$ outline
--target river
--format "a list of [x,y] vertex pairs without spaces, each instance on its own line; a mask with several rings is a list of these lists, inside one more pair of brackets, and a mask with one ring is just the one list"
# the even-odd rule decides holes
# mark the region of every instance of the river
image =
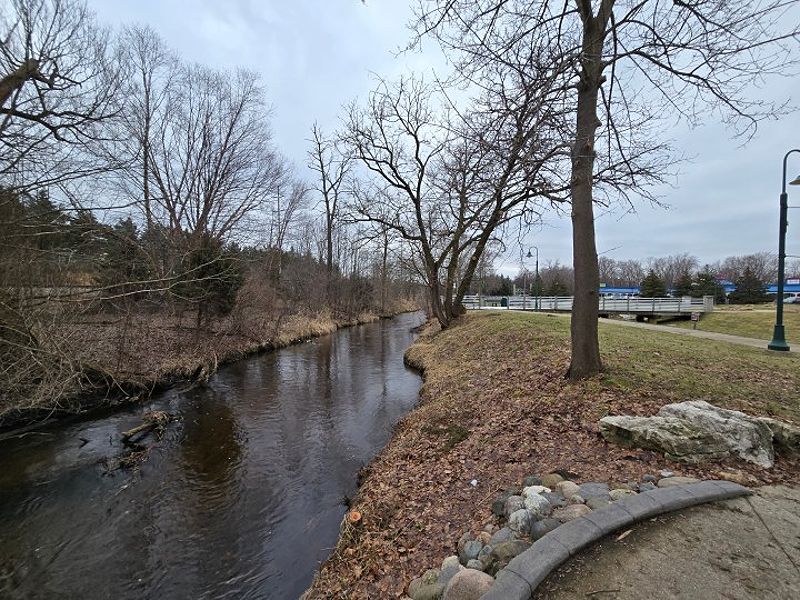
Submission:
[[[356,494],[356,474],[388,441],[393,425],[417,403],[421,378],[403,365],[403,353],[415,338],[411,330],[423,320],[419,313],[339,331],[332,335],[223,366],[205,388],[174,388],[154,396],[146,405],[97,419],[68,422],[0,440],[0,597],[9,599],[102,598],[124,599],[297,598],[310,584],[315,570],[336,543],[346,498]],[[139,424],[143,410],[166,410],[180,416],[138,469],[107,472],[101,461],[124,452],[119,433]]]

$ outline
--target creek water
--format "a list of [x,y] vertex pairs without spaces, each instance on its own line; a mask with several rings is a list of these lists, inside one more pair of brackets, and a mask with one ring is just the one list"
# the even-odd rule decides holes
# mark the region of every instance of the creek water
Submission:
[[[416,404],[421,379],[403,365],[403,353],[413,340],[412,328],[423,321],[419,313],[342,330],[331,335],[224,366],[204,388],[172,389],[153,397],[146,405],[101,418],[63,423],[0,440],[0,597],[10,599],[98,598],[129,599],[160,598],[238,598],[281,599],[298,597],[311,582],[315,570],[336,542],[346,496],[355,494],[357,472],[388,442],[393,425]],[[101,461],[121,454],[120,433],[139,424],[142,411],[165,410],[179,415],[139,469],[107,472]]]

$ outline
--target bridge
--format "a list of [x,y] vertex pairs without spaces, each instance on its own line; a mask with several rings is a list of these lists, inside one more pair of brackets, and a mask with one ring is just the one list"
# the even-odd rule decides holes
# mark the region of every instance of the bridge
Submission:
[[[714,307],[714,296],[705,296],[701,298],[684,297],[680,298],[641,298],[637,297],[619,298],[600,296],[599,312],[601,316],[609,316],[613,314],[631,314],[639,317],[662,318],[669,317],[690,316],[695,313],[705,313],[712,312]],[[573,301],[571,296],[560,297],[514,296],[493,296],[471,295],[465,297],[463,303],[466,309],[501,309],[547,312],[571,312]]]

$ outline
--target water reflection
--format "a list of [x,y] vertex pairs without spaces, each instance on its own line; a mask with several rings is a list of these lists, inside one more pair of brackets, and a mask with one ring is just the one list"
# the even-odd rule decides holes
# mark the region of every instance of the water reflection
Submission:
[[152,450],[150,459],[138,473],[121,472],[105,477],[97,460],[120,451],[118,433],[138,423],[138,411],[51,429],[47,434],[0,441],[0,598],[296,598],[307,586],[316,567],[334,544],[344,509],[342,498],[354,494],[356,473],[385,443],[395,422],[416,403],[420,379],[402,366],[402,353],[414,338],[409,330],[421,320],[417,314],[365,326],[227,366],[205,388],[182,392],[173,390],[154,400],[147,408],[177,411],[182,418]]

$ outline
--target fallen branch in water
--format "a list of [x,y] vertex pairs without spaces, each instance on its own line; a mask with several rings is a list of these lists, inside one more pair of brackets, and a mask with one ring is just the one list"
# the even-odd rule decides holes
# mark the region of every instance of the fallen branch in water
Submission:
[[155,431],[158,436],[162,435],[167,424],[171,421],[176,420],[176,417],[164,411],[151,411],[143,415],[143,423],[129,430],[122,432],[121,436],[124,444],[133,443],[134,438],[145,435],[151,432]]

